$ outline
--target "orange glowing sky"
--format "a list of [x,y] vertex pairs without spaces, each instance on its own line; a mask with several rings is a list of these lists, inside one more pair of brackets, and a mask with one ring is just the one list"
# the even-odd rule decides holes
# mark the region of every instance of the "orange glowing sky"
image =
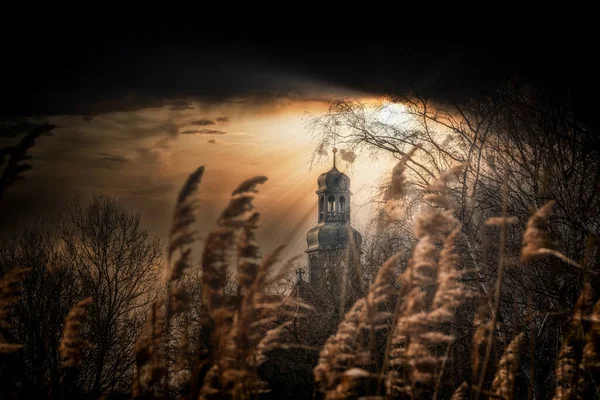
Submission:
[[[241,101],[232,101],[208,106],[197,102],[176,102],[169,106],[103,114],[85,119],[79,116],[58,116],[50,118],[50,122],[59,126],[52,137],[43,138],[33,150],[33,169],[19,186],[16,194],[37,193],[45,198],[45,203],[56,206],[76,193],[87,198],[94,192],[103,191],[116,195],[130,208],[141,213],[143,223],[156,235],[166,239],[176,194],[190,172],[200,165],[206,165],[206,170],[200,189],[200,206],[198,214],[202,235],[212,226],[218,214],[239,182],[256,175],[266,175],[270,180],[261,187],[255,203],[263,218],[259,239],[266,250],[287,242],[287,256],[303,253],[306,247],[305,234],[316,222],[316,180],[319,174],[331,168],[332,160],[331,154],[310,165],[316,144],[306,126],[307,116],[323,113],[329,104],[324,100],[281,100],[265,105],[254,105]],[[352,165],[339,160],[338,167],[352,178],[352,224],[363,233],[374,209],[368,202],[377,183],[393,167],[393,159],[384,157],[373,158],[360,154]]]

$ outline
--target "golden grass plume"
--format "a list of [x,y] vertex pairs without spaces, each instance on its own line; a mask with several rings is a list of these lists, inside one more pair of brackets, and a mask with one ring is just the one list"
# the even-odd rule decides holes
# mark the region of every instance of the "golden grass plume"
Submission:
[[66,318],[59,350],[63,365],[66,367],[77,367],[82,360],[83,350],[90,347],[90,344],[83,339],[81,329],[83,321],[87,313],[86,309],[92,302],[92,298],[86,298],[75,304],[71,309]]
[[[20,297],[19,293],[21,284],[24,278],[29,274],[30,270],[29,268],[14,268],[6,273],[6,274],[0,281],[0,328],[7,331],[10,327],[10,321],[11,307],[19,301]],[[6,339],[0,334],[0,353],[5,353],[15,351],[23,346],[19,344],[8,343]]]

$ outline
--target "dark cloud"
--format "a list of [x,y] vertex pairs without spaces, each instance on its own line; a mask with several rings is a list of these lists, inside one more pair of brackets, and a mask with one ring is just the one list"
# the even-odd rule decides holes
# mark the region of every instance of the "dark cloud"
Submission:
[[[588,100],[589,94],[597,91],[599,80],[593,51],[593,31],[548,33],[541,36],[514,31],[512,36],[484,37],[479,34],[473,39],[474,29],[464,32],[453,25],[452,40],[406,35],[411,30],[387,31],[363,27],[360,37],[336,37],[332,40],[319,35],[303,35],[297,38],[283,35],[265,37],[249,34],[220,37],[198,33],[158,34],[143,30],[143,34],[113,34],[90,35],[83,47],[68,34],[47,28],[44,35],[33,36],[4,34],[11,38],[4,51],[10,61],[2,65],[6,69],[0,78],[3,91],[0,101],[0,116],[61,115],[95,115],[109,112],[167,106],[174,111],[192,109],[192,102],[210,103],[230,101],[262,102],[283,96],[325,99],[359,93],[378,95],[394,91],[405,92],[414,88],[434,99],[449,96],[486,96],[514,78],[539,82],[557,91],[556,95],[566,94],[575,99],[595,113],[597,106]],[[53,60],[40,68],[40,60]],[[188,99],[179,103],[172,99]]]
[[162,184],[154,186],[151,187],[143,188],[131,191],[129,195],[136,196],[149,197],[153,197],[160,196],[168,194],[172,192],[176,189],[176,185],[172,184]]
[[217,140],[214,138],[209,140],[208,139],[207,143],[212,144],[217,144]]
[[[35,129],[44,125],[44,123],[36,120],[20,119],[7,119],[9,120],[0,121],[0,138],[15,138],[22,135],[27,133]],[[44,135],[51,135],[50,130]]]
[[98,152],[98,156],[94,158],[97,160],[104,161],[112,163],[126,163],[130,161],[129,159],[125,157],[120,155],[116,155],[108,153]]
[[[84,49],[68,38],[52,39],[52,34],[34,41],[21,36],[15,39],[5,51],[13,56],[6,72],[0,78],[4,93],[0,99],[0,116],[23,115],[96,115],[107,113],[165,106],[173,111],[192,110],[195,102],[209,103],[248,100],[254,103],[268,101],[283,95],[302,96],[320,94],[328,82],[317,82],[302,72],[288,71],[287,60],[272,58],[271,49],[251,48],[237,40],[211,37],[200,38],[167,36],[153,37],[149,32],[139,37],[128,36],[126,40],[119,36],[102,38],[102,43],[88,42]],[[42,70],[33,67],[42,59],[54,60]]]
[[154,147],[150,148],[146,147],[142,147],[136,149],[137,154],[136,163],[144,163],[148,165],[158,165],[161,160],[161,156],[162,152],[159,147]]
[[169,110],[174,111],[179,111],[190,110],[194,109],[194,108],[191,102],[188,101],[178,100],[170,103],[169,108]]
[[[213,121],[205,118],[203,119],[197,120],[190,123],[190,125],[201,126],[215,125],[214,124],[216,123]],[[219,118],[217,118],[217,121],[219,121]]]
[[81,118],[85,121],[85,122],[92,123],[93,119],[93,117],[89,116],[85,116]]
[[190,134],[209,135],[225,135],[228,133],[227,132],[219,130],[206,128],[203,129],[195,129],[182,131],[181,134]]
[[221,123],[225,123],[229,122],[229,118],[227,117],[220,117],[216,118],[216,121]]

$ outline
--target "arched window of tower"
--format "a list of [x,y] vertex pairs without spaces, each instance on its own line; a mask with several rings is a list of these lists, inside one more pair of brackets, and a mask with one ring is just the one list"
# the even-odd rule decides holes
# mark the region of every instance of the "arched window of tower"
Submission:
[[329,196],[328,199],[328,211],[332,213],[336,210],[334,210],[335,201],[335,197],[333,196]]

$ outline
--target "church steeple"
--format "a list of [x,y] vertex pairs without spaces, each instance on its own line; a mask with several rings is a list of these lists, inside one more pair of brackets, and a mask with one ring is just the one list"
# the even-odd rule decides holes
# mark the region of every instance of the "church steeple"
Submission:
[[319,209],[318,220],[319,223],[326,222],[350,222],[350,199],[351,193],[349,189],[350,185],[350,180],[348,176],[342,173],[337,169],[335,156],[337,149],[334,148],[334,161],[332,169],[325,173],[320,175],[318,179],[318,189],[316,192],[318,196],[318,211]]
[[309,283],[314,284],[332,284],[326,281],[335,274],[327,273],[327,265],[334,265],[336,257],[347,258],[341,254],[348,251],[354,256],[360,253],[362,237],[350,224],[350,201],[352,193],[350,191],[350,178],[338,170],[336,164],[336,157],[337,149],[333,148],[333,167],[328,171],[320,175],[317,181],[318,187],[316,192],[318,204],[318,216],[317,225],[307,233],[307,251],[309,258]]

